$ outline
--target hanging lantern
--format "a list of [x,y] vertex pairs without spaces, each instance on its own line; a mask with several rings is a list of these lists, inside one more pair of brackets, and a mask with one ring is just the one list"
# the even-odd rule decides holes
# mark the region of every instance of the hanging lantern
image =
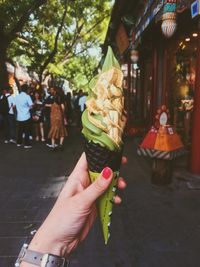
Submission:
[[168,38],[172,37],[175,32],[177,28],[177,24],[176,19],[168,18],[167,19],[163,19],[162,26],[161,24],[162,31],[165,37]]
[[131,62],[136,64],[138,62],[139,58],[139,53],[134,44],[131,42],[129,48],[129,53]]
[[163,10],[162,23],[161,25],[162,31],[165,37],[168,38],[172,37],[175,32],[177,28],[176,15],[176,0],[169,0],[165,1],[164,9]]
[[139,53],[136,49],[132,49],[130,52],[130,56],[132,64],[133,63],[137,63],[139,59]]

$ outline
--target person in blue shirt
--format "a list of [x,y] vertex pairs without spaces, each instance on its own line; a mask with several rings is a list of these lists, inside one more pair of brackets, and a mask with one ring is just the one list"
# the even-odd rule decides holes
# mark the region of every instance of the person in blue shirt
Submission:
[[21,146],[23,142],[23,134],[25,134],[24,148],[30,148],[32,147],[30,143],[30,137],[31,117],[31,109],[33,105],[33,103],[31,97],[27,94],[28,86],[27,84],[23,84],[21,87],[21,91],[20,91],[19,95],[16,96],[15,100],[17,115],[18,127],[17,142],[17,146]]

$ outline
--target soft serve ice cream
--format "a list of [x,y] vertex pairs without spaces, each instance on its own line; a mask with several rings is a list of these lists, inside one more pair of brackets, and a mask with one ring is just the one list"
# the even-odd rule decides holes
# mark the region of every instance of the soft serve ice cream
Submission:
[[109,46],[108,50],[101,73],[94,79],[90,94],[86,102],[86,107],[87,107],[82,116],[82,120],[83,128],[82,132],[86,141],[85,150],[89,168],[91,181],[93,181],[97,178],[103,167],[109,166],[113,169],[115,176],[111,185],[105,194],[99,199],[98,203],[99,213],[103,229],[105,243],[107,244],[109,236],[109,229],[111,221],[112,207],[112,202],[116,189],[116,184],[121,161],[121,157],[123,144],[122,138],[125,125],[124,112],[124,101],[122,85],[123,75],[118,62],[114,56],[111,48]]

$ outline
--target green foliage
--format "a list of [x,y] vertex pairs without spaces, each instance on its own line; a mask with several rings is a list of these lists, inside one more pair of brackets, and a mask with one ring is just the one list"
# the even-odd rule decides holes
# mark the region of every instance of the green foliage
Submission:
[[20,18],[25,11],[33,4],[34,0],[17,0],[19,1],[11,0],[0,0],[0,19],[1,23],[4,27],[4,31],[7,33],[9,32],[15,27],[16,23]]
[[94,72],[95,71],[97,67],[98,61],[95,57],[87,55],[79,55],[69,59],[69,60],[67,64],[66,63],[64,73],[65,75],[63,76],[73,84],[75,88],[82,89],[85,91],[88,91],[88,85],[89,81],[93,78]]
[[[112,0],[79,0],[75,1],[67,0],[48,0],[47,3],[42,5],[30,15],[22,31],[17,34],[17,38],[12,42],[8,52],[9,57],[16,61],[25,63],[30,70],[34,71],[40,75],[51,74],[60,76],[66,78],[77,87],[87,87],[86,85],[91,78],[98,64],[99,58],[99,53],[94,57],[90,52],[90,48],[97,49],[104,41],[111,10]],[[0,18],[6,26],[5,29],[7,32],[11,30],[22,15],[37,0],[8,0],[1,3],[0,10]],[[55,41],[65,10],[65,2],[67,1],[67,12],[64,18],[64,23],[59,35],[57,44]],[[51,59],[51,55],[55,48],[56,52]],[[44,65],[48,62],[47,66]]]

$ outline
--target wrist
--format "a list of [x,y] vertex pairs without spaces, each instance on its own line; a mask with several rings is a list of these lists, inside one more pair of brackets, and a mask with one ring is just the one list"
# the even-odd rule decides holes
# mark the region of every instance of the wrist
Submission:
[[20,265],[20,267],[37,267],[35,265],[22,261]]
[[30,250],[31,249],[25,249],[27,248],[23,245],[17,260],[15,264],[16,267],[30,267],[34,266],[49,267],[65,267],[69,266],[69,262],[66,258],[55,255],[48,253],[42,253]]
[[36,251],[42,253],[47,253],[55,255],[61,257],[68,257],[67,248],[66,244],[58,241],[55,239],[51,237],[51,234],[43,233],[43,231],[39,230],[38,231],[30,243],[28,248],[31,250]]

